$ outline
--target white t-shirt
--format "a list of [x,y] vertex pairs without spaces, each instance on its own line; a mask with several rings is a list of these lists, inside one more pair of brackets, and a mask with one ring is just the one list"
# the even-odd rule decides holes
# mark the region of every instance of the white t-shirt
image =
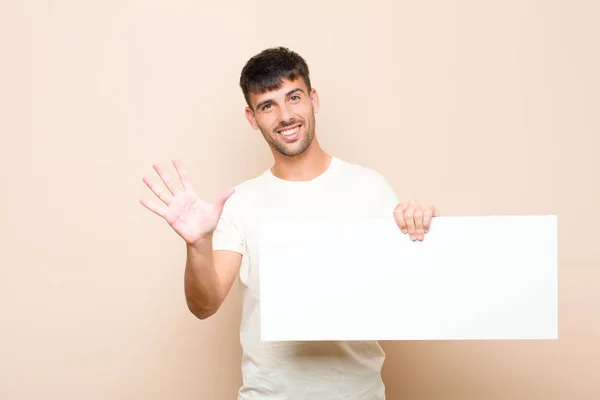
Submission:
[[[238,185],[235,192],[226,202],[222,216],[213,236],[213,250],[232,250],[243,255],[239,276],[243,291],[243,306],[240,330],[240,340],[243,352],[242,367],[243,384],[239,391],[238,400],[385,400],[385,388],[380,376],[385,354],[377,342],[352,341],[344,342],[262,342],[260,338],[260,318],[258,280],[259,266],[257,262],[257,231],[262,221],[281,216],[339,216],[366,217],[391,215],[398,202],[395,193],[382,174],[368,168],[333,157],[327,171],[310,181],[288,181],[278,178],[268,170],[256,177]],[[339,276],[342,285],[345,277]],[[299,247],[296,251],[303,252],[303,248]]]

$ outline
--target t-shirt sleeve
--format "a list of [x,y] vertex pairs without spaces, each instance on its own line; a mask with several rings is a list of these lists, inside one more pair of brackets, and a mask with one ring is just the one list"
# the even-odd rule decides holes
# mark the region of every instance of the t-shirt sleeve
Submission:
[[239,211],[236,206],[236,199],[234,199],[235,193],[226,202],[223,211],[213,235],[213,250],[227,250],[239,253],[243,255],[245,251],[245,242],[239,219]]
[[385,217],[392,216],[394,210],[399,203],[399,199],[395,191],[387,179],[381,174],[377,173],[376,176],[374,188],[371,197],[371,203],[374,216],[379,217]]

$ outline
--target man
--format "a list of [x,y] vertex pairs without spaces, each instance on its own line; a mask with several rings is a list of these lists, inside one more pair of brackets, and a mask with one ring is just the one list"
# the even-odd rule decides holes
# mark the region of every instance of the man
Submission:
[[[179,161],[173,162],[184,188],[179,189],[159,165],[153,166],[169,190],[164,191],[147,179],[142,179],[167,207],[160,207],[141,199],[142,204],[163,218],[186,241],[185,293],[189,310],[200,319],[208,318],[216,312],[226,297],[235,279],[239,277],[243,290],[243,309],[240,333],[243,356],[242,366],[243,384],[239,391],[239,400],[301,399],[380,400],[386,398],[380,374],[385,355],[377,342],[261,342],[257,250],[257,231],[262,221],[291,215],[302,216],[376,217],[394,214],[399,228],[413,240],[423,240],[436,213],[435,207],[414,201],[399,202],[393,190],[381,174],[365,167],[350,163],[326,153],[320,146],[316,136],[315,113],[319,111],[319,96],[311,84],[307,64],[299,55],[285,48],[280,47],[265,50],[250,59],[242,70],[240,84],[247,103],[245,114],[252,128],[259,130],[270,147],[274,158],[274,166],[256,177],[222,192],[213,204],[205,203],[196,196],[185,166]],[[344,277],[340,275],[340,285],[344,285]],[[299,245],[296,252],[306,251]]]

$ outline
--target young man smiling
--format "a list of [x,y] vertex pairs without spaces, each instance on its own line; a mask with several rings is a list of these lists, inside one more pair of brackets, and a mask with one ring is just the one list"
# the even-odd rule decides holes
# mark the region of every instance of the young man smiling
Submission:
[[161,166],[155,164],[154,168],[169,191],[164,191],[144,176],[143,180],[166,206],[159,206],[141,199],[143,205],[164,219],[186,242],[185,293],[189,310],[200,319],[208,318],[217,311],[226,297],[235,279],[239,277],[243,290],[243,307],[240,336],[243,353],[242,366],[243,384],[239,391],[238,400],[304,399],[385,400],[385,389],[380,375],[385,356],[378,342],[262,342],[260,338],[260,321],[257,250],[257,230],[263,220],[288,216],[334,216],[373,217],[393,214],[400,229],[414,240],[423,240],[437,211],[434,206],[415,201],[399,202],[384,176],[374,170],[351,163],[326,153],[319,144],[316,134],[315,113],[319,112],[319,97],[310,80],[308,66],[302,57],[285,47],[267,49],[251,58],[241,72],[240,85],[247,104],[245,115],[252,128],[259,130],[270,147],[274,158],[273,166],[258,176],[221,192],[214,203],[206,203],[196,196],[185,166],[179,161],[173,162],[182,184],[182,189],[178,188]]

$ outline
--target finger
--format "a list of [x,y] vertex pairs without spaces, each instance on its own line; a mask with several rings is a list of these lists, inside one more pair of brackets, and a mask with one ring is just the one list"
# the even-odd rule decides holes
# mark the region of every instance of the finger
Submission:
[[424,213],[422,209],[423,208],[418,207],[415,211],[414,216],[415,225],[417,238],[419,240],[423,240],[424,236],[424,230],[423,223]]
[[436,207],[434,207],[434,212],[433,216],[436,217],[438,217],[440,215]]
[[405,220],[407,225],[408,233],[410,236],[411,240],[415,240],[416,238],[416,231],[414,219],[414,211],[416,211],[412,208],[410,207],[405,210],[404,215]]
[[192,183],[188,173],[187,169],[183,163],[179,160],[173,160],[173,164],[179,176],[183,186],[184,190],[191,190],[192,188]]
[[166,213],[167,211],[165,208],[159,207],[149,202],[142,198],[141,200],[140,198],[140,203],[151,211],[160,216],[164,218],[166,217]]
[[172,195],[175,195],[178,191],[178,189],[164,169],[157,164],[155,163],[153,167]]
[[167,191],[165,191],[158,186],[151,182],[147,177],[143,177],[143,181],[157,197],[167,205],[169,205],[172,199],[172,197],[165,192]]
[[428,232],[430,228],[431,220],[434,214],[434,209],[430,207],[428,207],[424,212],[424,216],[423,225],[425,233],[429,233]]
[[397,224],[401,231],[405,234],[407,233],[407,225],[404,216],[404,212],[407,207],[407,205],[403,203],[400,203],[394,211],[394,216]]
[[222,212],[224,206],[226,201],[228,200],[235,191],[235,188],[227,188],[220,192],[218,196],[217,197],[215,204],[220,212]]

